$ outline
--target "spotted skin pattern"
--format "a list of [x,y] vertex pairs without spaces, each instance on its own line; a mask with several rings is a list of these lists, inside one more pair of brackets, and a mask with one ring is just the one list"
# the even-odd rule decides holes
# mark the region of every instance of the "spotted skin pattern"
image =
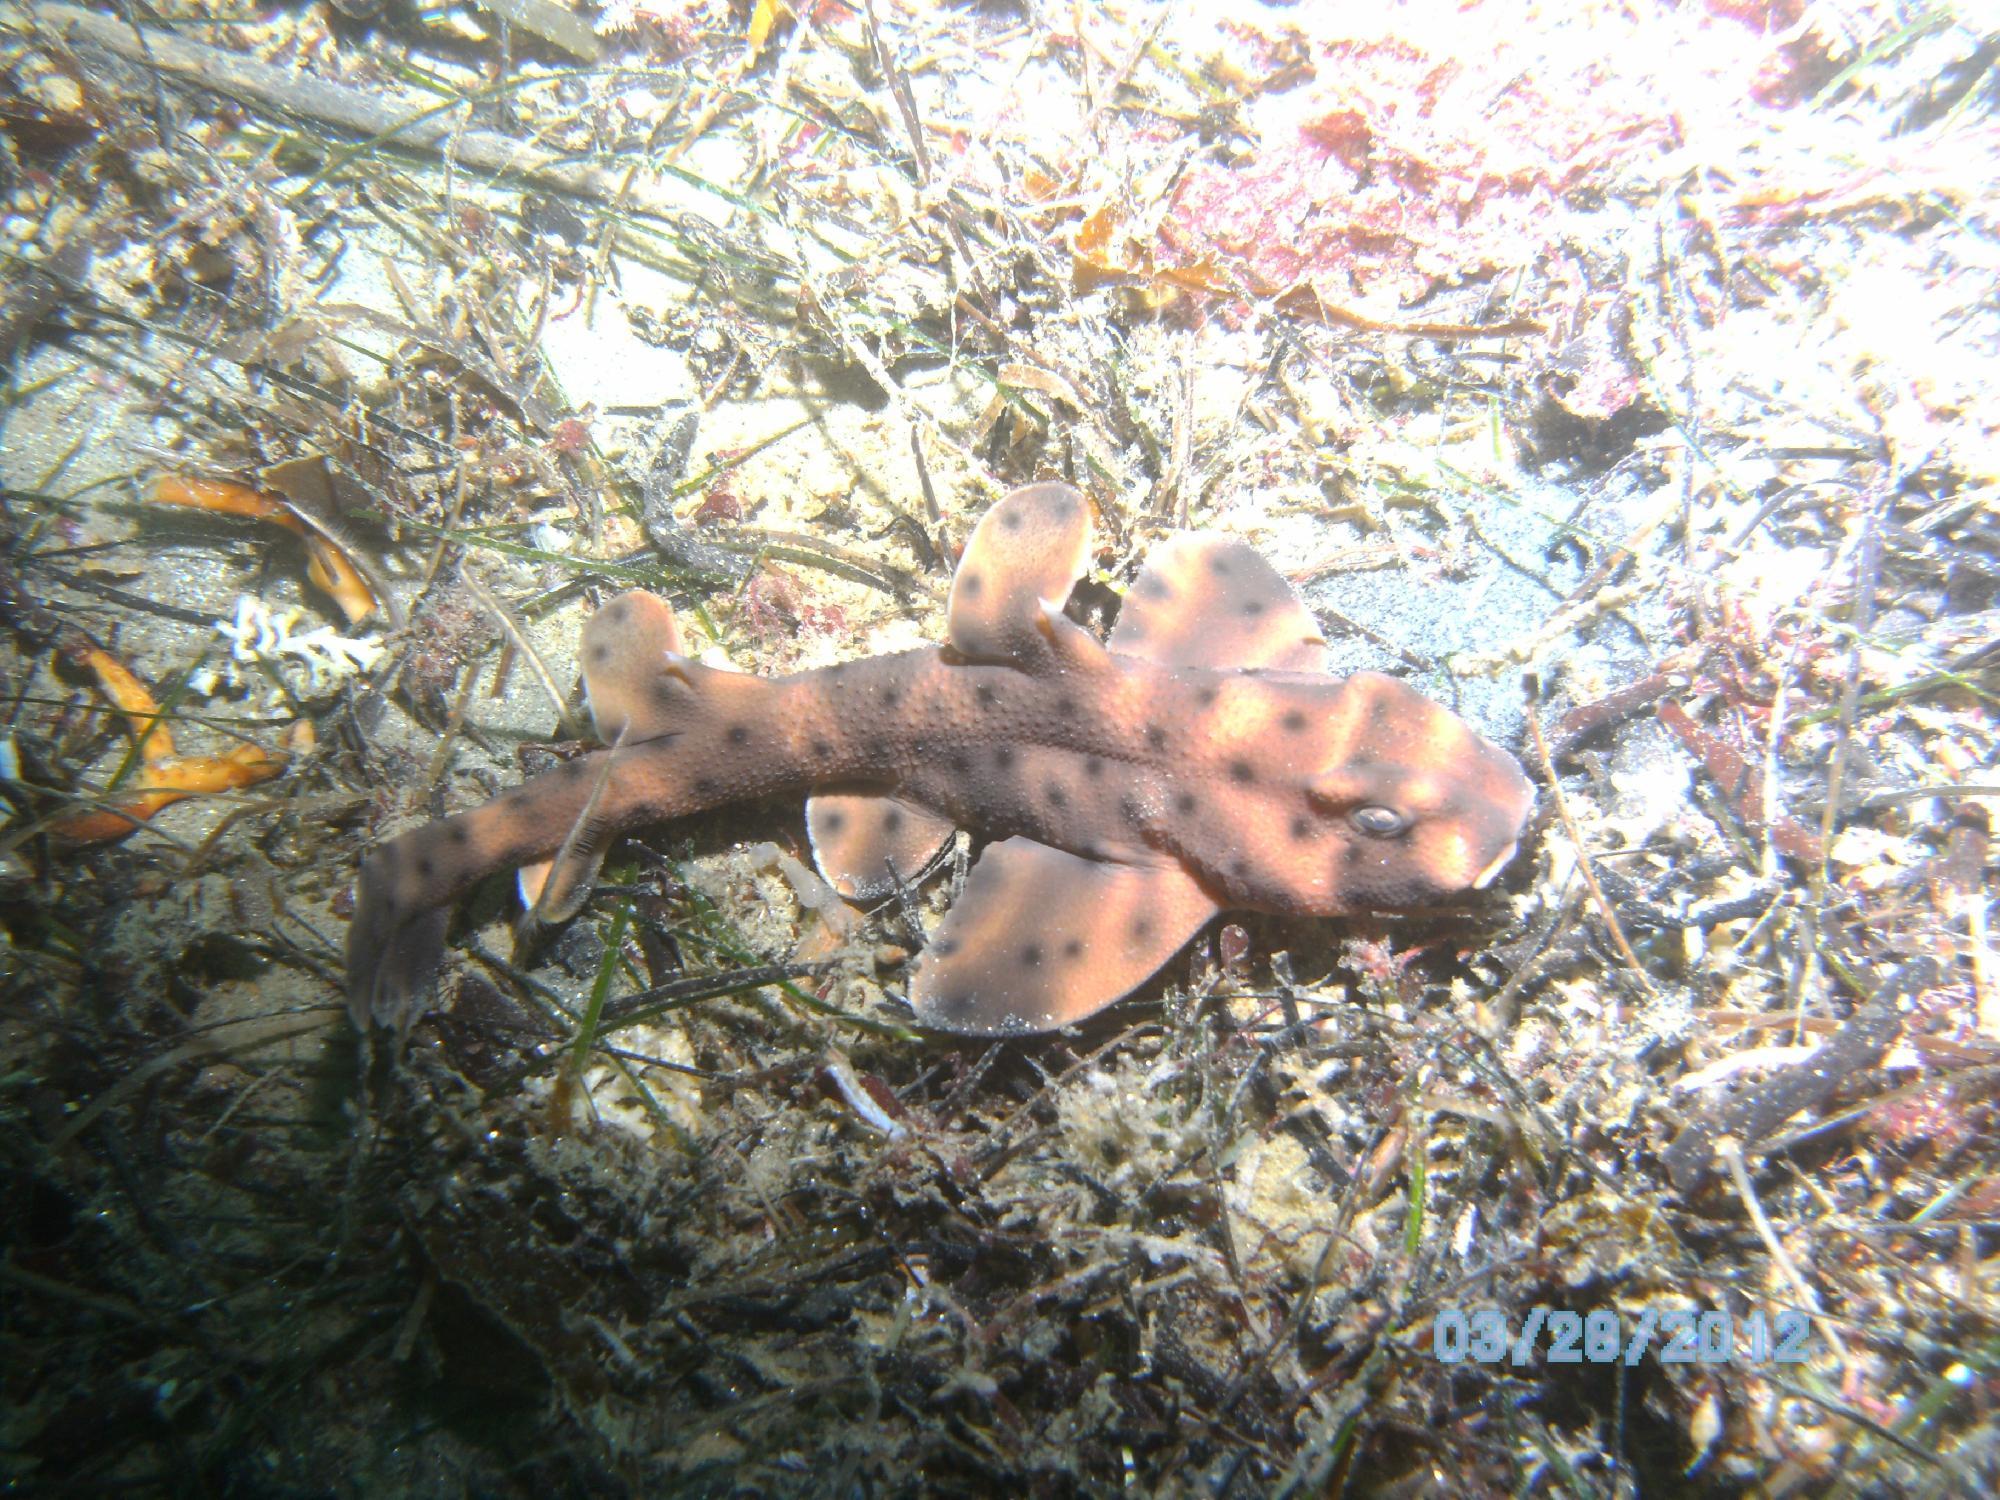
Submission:
[[526,889],[558,889],[573,910],[615,833],[747,799],[804,793],[816,862],[843,896],[872,900],[917,874],[957,827],[990,839],[910,978],[910,997],[920,1021],[950,1032],[1008,1034],[1044,1031],[1085,1018],[1143,983],[1220,909],[1317,916],[1426,906],[1484,886],[1513,854],[1534,798],[1517,762],[1441,706],[1383,674],[1327,675],[1317,624],[1283,579],[1248,545],[1206,533],[1181,533],[1154,550],[1104,644],[1060,612],[1090,556],[1090,507],[1065,484],[1017,489],[979,522],[954,580],[947,644],[766,680],[689,661],[668,606],[639,590],[608,602],[584,629],[584,674],[598,733],[612,748],[571,761],[483,806],[400,836],[364,862],[348,944],[349,997],[357,1023],[407,1023],[436,963],[449,906],[489,872],[555,859],[555,877],[535,869]]

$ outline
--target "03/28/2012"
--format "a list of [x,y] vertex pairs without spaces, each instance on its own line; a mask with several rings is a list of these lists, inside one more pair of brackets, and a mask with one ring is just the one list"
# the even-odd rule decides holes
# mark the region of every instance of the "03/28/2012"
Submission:
[[1739,1316],[1720,1309],[1644,1309],[1629,1319],[1613,1309],[1598,1309],[1585,1313],[1534,1305],[1515,1329],[1509,1316],[1498,1308],[1442,1308],[1432,1319],[1432,1354],[1443,1363],[1530,1364],[1540,1343],[1547,1363],[1636,1364],[1650,1349],[1662,1363],[1710,1364],[1803,1364],[1812,1356],[1813,1344],[1809,1316],[1801,1311],[1756,1309]]

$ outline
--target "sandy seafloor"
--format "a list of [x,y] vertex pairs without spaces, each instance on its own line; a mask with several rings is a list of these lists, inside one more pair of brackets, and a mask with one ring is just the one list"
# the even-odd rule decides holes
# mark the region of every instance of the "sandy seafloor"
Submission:
[[[1999,30],[1979,6],[1812,3],[1268,5],[353,4],[0,9],[0,542],[0,1486],[21,1495],[1657,1495],[1974,1493],[1996,1477],[1999,974],[1990,937],[2000,510]],[[1437,910],[1321,922],[1227,913],[1131,998],[1065,1033],[997,1043],[921,1032],[903,1000],[911,958],[979,848],[971,834],[908,901],[849,912],[812,877],[797,803],[728,808],[620,841],[582,915],[528,945],[500,877],[462,905],[432,1008],[364,1045],[340,985],[355,866],[376,842],[495,793],[578,747],[578,631],[595,604],[635,584],[663,593],[709,664],[783,673],[941,640],[952,559],[988,504],[1047,477],[1081,487],[1100,523],[1072,614],[1101,630],[1154,542],[1192,526],[1256,545],[1307,600],[1340,671],[1392,671],[1521,756],[1539,793],[1525,845],[1494,888]],[[158,503],[161,480],[225,480],[280,496],[366,579],[361,620],[311,580],[297,528]],[[185,758],[269,755],[270,778],[154,807],[134,796],[176,783]],[[1458,1312],[1528,1335],[1497,1359],[1450,1358]],[[1763,1335],[1802,1318],[1797,1361]]]

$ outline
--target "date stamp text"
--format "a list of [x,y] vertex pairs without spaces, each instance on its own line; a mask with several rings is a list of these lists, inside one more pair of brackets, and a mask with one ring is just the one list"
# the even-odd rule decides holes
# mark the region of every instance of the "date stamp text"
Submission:
[[1718,1309],[1647,1309],[1630,1318],[1610,1309],[1596,1309],[1584,1314],[1535,1304],[1518,1323],[1500,1309],[1443,1308],[1432,1319],[1432,1353],[1441,1363],[1527,1366],[1539,1351],[1548,1363],[1636,1364],[1652,1351],[1663,1364],[1740,1365],[1804,1363],[1815,1353],[1810,1318],[1802,1311],[1756,1309],[1740,1316]]

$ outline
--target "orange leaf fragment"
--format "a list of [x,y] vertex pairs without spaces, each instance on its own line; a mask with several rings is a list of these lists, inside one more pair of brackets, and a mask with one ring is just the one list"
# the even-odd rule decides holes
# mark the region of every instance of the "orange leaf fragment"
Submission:
[[119,712],[125,715],[143,762],[148,763],[174,755],[174,744],[160,707],[148,688],[121,663],[100,648],[91,648],[84,659],[98,679],[101,690]]
[[93,648],[84,655],[106,698],[125,716],[143,763],[129,790],[123,791],[105,807],[56,819],[50,826],[51,835],[72,843],[102,842],[125,838],[164,807],[191,796],[249,786],[282,774],[291,756],[247,741],[220,755],[180,756],[176,751],[162,711],[150,690],[125,666],[100,648]]
[[1115,199],[1107,198],[1099,207],[1079,221],[1071,237],[1073,288],[1080,295],[1108,285],[1128,287],[1147,311],[1159,311],[1187,293],[1230,295],[1235,291],[1217,260],[1212,255],[1161,267],[1148,244],[1128,222],[1123,208]]
[[375,592],[339,542],[288,501],[231,481],[183,478],[169,475],[157,481],[151,497],[156,503],[185,506],[274,523],[300,536],[308,549],[308,578],[335,601],[350,626],[366,618],[379,606]]
[[1057,196],[1064,189],[1064,183],[1035,166],[1031,165],[1024,170],[1021,180],[1023,190],[1031,202],[1042,203]]
[[373,591],[344,552],[324,535],[308,529],[304,534],[308,555],[308,578],[335,600],[350,626],[366,618],[376,607],[376,599]]
[[115,806],[67,816],[56,820],[49,827],[49,835],[66,843],[77,844],[108,842],[122,839],[134,832],[164,806],[178,798],[176,793],[146,793],[119,798]]
[[151,498],[157,503],[185,506],[271,522],[303,535],[304,524],[281,502],[243,485],[228,481],[197,479],[168,476],[157,480]]
[[283,772],[290,760],[286,754],[246,741],[221,755],[177,756],[151,764],[140,775],[141,788],[149,795],[167,795],[172,798],[237,789],[271,779]]
[[136,778],[135,789],[114,799],[109,806],[59,819],[50,826],[51,835],[71,843],[107,842],[127,837],[165,807],[192,796],[247,787],[280,775],[289,763],[288,755],[246,742],[219,756],[169,756],[146,764]]
[[755,0],[746,35],[747,55],[752,60],[759,56],[781,20],[790,16],[792,8],[779,0]]

